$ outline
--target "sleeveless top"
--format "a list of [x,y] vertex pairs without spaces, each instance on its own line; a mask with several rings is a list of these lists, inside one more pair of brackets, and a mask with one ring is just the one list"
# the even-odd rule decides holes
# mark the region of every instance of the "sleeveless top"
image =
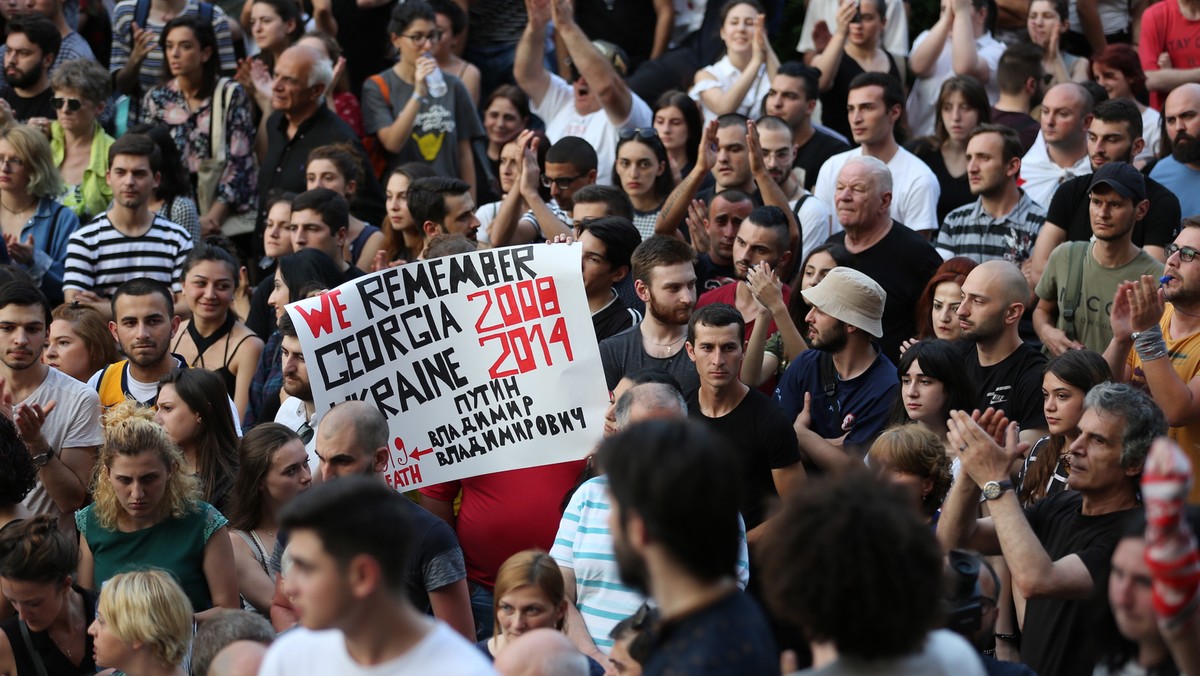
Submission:
[[[833,82],[830,89],[819,96],[823,107],[822,120],[823,124],[849,139],[853,139],[846,112],[850,83],[858,75],[866,72],[861,65],[847,54],[843,53]],[[887,75],[893,79],[900,81],[900,72],[895,59],[890,52],[883,50],[889,65]]]
[[[29,631],[29,638],[34,650],[40,658],[49,676],[67,676],[94,675],[97,670],[93,653],[93,637],[85,632],[85,643],[78,667],[62,652],[46,632]],[[37,675],[38,671],[34,661],[34,656],[29,650],[22,634],[19,617],[14,615],[3,622],[0,627],[6,635],[12,650],[17,673]],[[82,597],[85,623],[89,625],[96,614],[99,592],[73,585],[71,589]]]
[[[225,321],[219,329],[209,336],[200,336],[193,323],[189,322],[186,330],[181,332],[172,350],[177,350],[184,335],[190,336],[194,345],[197,349],[198,357],[189,364],[193,368],[208,368],[204,361],[204,354],[211,345],[228,335],[232,332],[236,319],[233,314],[229,313]],[[228,365],[230,360],[246,340],[254,336],[253,332],[248,332],[231,350],[229,339],[226,343],[221,366],[209,370],[220,376],[231,399],[236,395],[236,376],[229,370]]]
[[169,517],[150,527],[135,532],[125,532],[102,528],[94,511],[95,505],[89,505],[75,514],[77,528],[83,535],[94,558],[94,585],[99,588],[105,581],[122,572],[150,567],[161,568],[171,573],[187,595],[196,613],[212,607],[211,595],[203,569],[204,549],[212,534],[227,524],[227,519],[207,502],[197,501],[195,509],[181,517]]
[[357,261],[362,254],[363,248],[370,237],[375,233],[382,232],[380,228],[369,224],[364,224],[364,230],[350,243],[350,255],[351,259],[347,262],[353,266],[357,266]]

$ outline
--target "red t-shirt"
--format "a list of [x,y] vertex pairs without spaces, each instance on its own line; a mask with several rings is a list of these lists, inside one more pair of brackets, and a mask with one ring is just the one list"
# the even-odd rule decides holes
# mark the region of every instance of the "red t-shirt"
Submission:
[[464,556],[468,579],[490,589],[494,587],[496,573],[505,560],[517,552],[533,548],[549,551],[561,520],[564,497],[576,484],[585,466],[585,460],[569,462],[491,474],[420,488],[421,495],[451,503],[462,489],[462,499],[455,527]]
[[[704,293],[698,299],[696,305],[697,309],[706,305],[718,303],[724,303],[736,307],[736,292],[739,281],[733,281]],[[772,377],[757,388],[762,392],[770,396],[774,395],[777,378]],[[756,320],[747,320],[745,327],[745,340],[748,342]],[[782,287],[783,302],[786,306],[790,299],[790,288],[785,283]],[[776,323],[773,318],[767,330],[768,338],[778,331]]]
[[[1158,59],[1161,53],[1165,52],[1169,55],[1172,69],[1187,69],[1200,67],[1200,21],[1190,21],[1182,15],[1177,0],[1165,0],[1150,6],[1143,14],[1139,47],[1139,58],[1143,68],[1147,73],[1159,70]],[[1162,112],[1167,93],[1151,91],[1151,106]]]

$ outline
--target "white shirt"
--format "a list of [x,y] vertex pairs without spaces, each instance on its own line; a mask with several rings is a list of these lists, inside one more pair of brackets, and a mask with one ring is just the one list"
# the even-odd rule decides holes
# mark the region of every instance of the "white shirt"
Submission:
[[[951,40],[947,38],[929,76],[918,78],[913,86],[905,108],[908,123],[912,137],[928,136],[934,134],[937,101],[944,82],[953,75]],[[986,33],[975,40],[976,52],[989,65],[990,75],[985,87],[990,105],[995,105],[999,98],[998,75],[998,64],[1006,46]],[[928,38],[930,31],[926,30],[918,36],[913,45],[913,51]]]
[[[892,199],[889,211],[891,217],[914,231],[935,230],[939,228],[936,208],[940,193],[940,186],[931,169],[912,153],[900,147],[887,164],[892,176]],[[822,165],[813,192],[816,197],[832,207],[836,216],[835,188],[838,174],[850,158],[863,155],[861,146],[831,157]]]
[[843,230],[841,224],[834,218],[830,207],[818,198],[811,195],[800,205],[799,213],[796,213],[796,205],[807,191],[801,188],[801,197],[789,200],[789,204],[796,216],[800,230],[800,250],[798,262],[804,261],[812,250],[823,243],[832,235]]
[[311,472],[315,477],[319,469],[319,460],[315,450],[317,432],[319,421],[314,413],[310,421],[304,401],[296,397],[290,396],[281,403],[273,422],[281,424],[298,433],[301,427],[307,422],[311,428],[313,433],[305,444],[308,458],[308,464]]
[[324,674],[342,676],[428,675],[443,676],[495,676],[495,671],[477,647],[469,643],[442,622],[437,621],[425,637],[399,657],[378,665],[364,666],[355,661],[347,651],[344,635],[338,630],[314,631],[299,627],[280,635],[270,647],[258,672],[259,676],[293,676],[297,674]]
[[[733,65],[729,57],[725,56],[717,62],[701,69],[717,79],[697,81],[688,92],[689,96],[696,101],[704,116],[705,123],[717,119],[718,115],[704,104],[700,94],[711,89],[728,90],[742,74],[742,70]],[[765,64],[760,65],[757,76],[734,112],[744,115],[753,119],[758,117],[760,106],[770,88],[770,78]]]
[[1148,105],[1142,113],[1143,129],[1142,137],[1145,143],[1143,151],[1134,160],[1147,161],[1157,156],[1161,143],[1161,113]]
[[[881,43],[882,47],[897,57],[906,57],[909,53],[909,37],[907,17],[902,0],[886,0],[886,21]],[[825,21],[831,33],[837,29],[837,11],[839,4],[838,0],[810,0],[806,10],[800,40],[796,48],[796,52],[806,52],[814,49],[812,37],[813,29],[819,21]]]
[[[136,380],[127,370],[125,382],[128,386],[128,394],[133,396],[138,403],[156,400],[158,392],[158,382],[146,383]],[[240,438],[242,434],[239,415],[233,399],[227,396],[236,436]],[[106,369],[100,369],[88,381],[87,386],[98,393],[100,381]],[[187,367],[182,361],[177,358],[177,362],[182,369]],[[128,364],[124,367],[128,369]]]
[[1049,158],[1047,146],[1041,132],[1022,160],[1019,185],[1034,201],[1048,209],[1052,198],[1059,185],[1072,178],[1093,173],[1089,157],[1086,153],[1070,167],[1065,169],[1056,164]]

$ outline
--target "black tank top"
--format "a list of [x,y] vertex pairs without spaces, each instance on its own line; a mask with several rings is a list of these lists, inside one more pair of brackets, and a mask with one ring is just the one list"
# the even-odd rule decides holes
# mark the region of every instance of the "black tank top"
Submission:
[[[80,663],[77,667],[67,656],[60,651],[47,632],[37,632],[29,631],[29,637],[34,649],[41,658],[48,676],[67,676],[94,675],[97,670],[93,654],[93,637],[89,634],[85,635],[85,643]],[[39,673],[21,631],[19,618],[14,615],[3,622],[0,627],[6,635],[13,652],[17,673],[23,676],[26,674],[35,675]],[[73,591],[83,597],[85,627],[90,624],[95,617],[99,592],[84,589],[78,586],[72,586]],[[74,597],[69,600],[74,603]]]

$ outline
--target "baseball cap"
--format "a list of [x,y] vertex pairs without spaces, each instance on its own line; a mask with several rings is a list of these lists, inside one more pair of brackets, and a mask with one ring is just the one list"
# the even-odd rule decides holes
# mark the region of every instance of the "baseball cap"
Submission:
[[1103,165],[1094,174],[1089,188],[1089,192],[1093,191],[1098,185],[1104,184],[1111,188],[1124,198],[1132,198],[1135,204],[1146,199],[1146,187],[1143,175],[1130,164],[1123,162],[1108,162]]

